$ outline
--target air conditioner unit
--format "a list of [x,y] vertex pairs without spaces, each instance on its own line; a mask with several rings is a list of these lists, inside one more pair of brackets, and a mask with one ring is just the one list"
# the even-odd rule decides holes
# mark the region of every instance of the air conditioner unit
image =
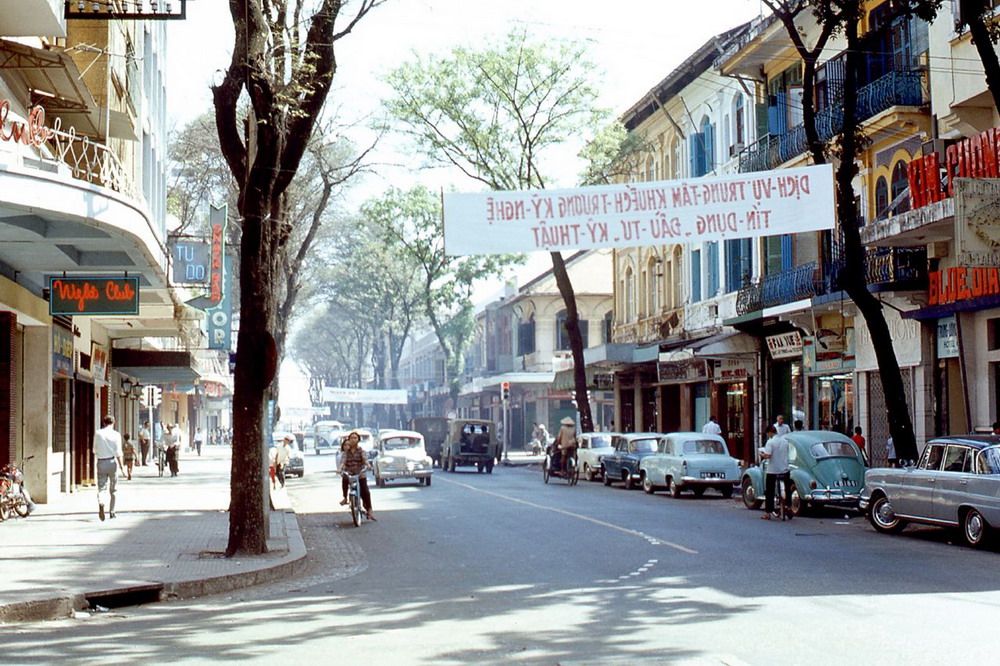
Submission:
[[745,144],[741,142],[734,144],[729,147],[729,156],[734,157],[745,149]]

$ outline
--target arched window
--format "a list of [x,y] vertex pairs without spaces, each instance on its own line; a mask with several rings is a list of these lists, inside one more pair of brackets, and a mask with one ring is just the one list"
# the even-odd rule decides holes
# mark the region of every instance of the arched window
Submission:
[[518,355],[524,355],[532,353],[536,351],[535,340],[535,316],[533,312],[527,320],[519,323],[518,330]]
[[625,272],[624,299],[624,318],[626,323],[634,323],[636,319],[635,286],[635,277],[631,267],[627,267]]
[[875,191],[875,219],[881,219],[885,217],[886,209],[889,203],[887,182],[884,176],[880,176],[877,180]]
[[700,175],[706,174],[714,169],[716,165],[715,128],[707,115],[702,119],[701,128],[702,139],[704,146],[704,169]]
[[[908,187],[907,170],[907,163],[903,160],[899,160],[895,165],[892,172],[891,189],[890,193],[892,202],[899,196]],[[909,210],[909,200],[898,204],[895,208],[894,212],[898,214]]]
[[603,319],[603,340],[605,344],[609,344],[612,342],[613,332],[613,310],[608,310]]
[[745,129],[744,100],[743,94],[737,94],[734,100],[733,105],[734,147],[744,146],[746,142]]
[[[566,326],[567,316],[567,312],[565,309],[556,314],[556,351],[570,350],[571,348],[568,331]],[[583,348],[588,348],[588,324],[586,320],[578,319],[578,323],[583,343]]]

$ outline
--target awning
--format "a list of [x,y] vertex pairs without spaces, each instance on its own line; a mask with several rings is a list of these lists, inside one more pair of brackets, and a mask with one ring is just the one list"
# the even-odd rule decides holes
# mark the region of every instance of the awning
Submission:
[[736,356],[750,356],[759,352],[757,339],[738,331],[722,332],[693,344],[691,348],[695,351],[695,356],[704,358],[708,357],[713,358]]
[[200,376],[195,368],[195,358],[189,351],[164,351],[115,348],[110,355],[112,368],[137,379],[143,384],[191,384]]
[[932,320],[949,316],[958,312],[987,310],[1000,307],[1000,295],[981,297],[940,305],[930,306],[902,313],[901,317],[905,319],[926,320]]
[[[611,390],[613,386],[614,369],[606,367],[590,366],[585,367],[587,388],[594,390]],[[553,391],[575,391],[575,376],[573,367],[556,373],[551,385]]]
[[82,80],[82,75],[73,59],[64,52],[33,47],[15,41],[0,39],[0,69],[16,71],[32,95],[31,104],[42,106],[49,117],[62,119],[62,129],[74,128],[79,133],[97,137],[105,137],[110,128],[110,136],[128,140],[138,140],[131,118],[126,114],[115,110],[109,111],[99,106]]

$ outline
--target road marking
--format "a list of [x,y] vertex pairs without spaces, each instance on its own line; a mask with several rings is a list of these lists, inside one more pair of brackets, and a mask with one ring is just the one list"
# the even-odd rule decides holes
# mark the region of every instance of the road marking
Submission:
[[479,488],[457,481],[442,478],[441,480],[473,491],[518,503],[534,508],[554,512],[588,522],[603,527],[611,529],[644,539],[652,545],[663,545],[687,554],[697,555],[697,551],[678,544],[648,535],[640,531],[624,527],[572,512],[531,502],[526,500]]

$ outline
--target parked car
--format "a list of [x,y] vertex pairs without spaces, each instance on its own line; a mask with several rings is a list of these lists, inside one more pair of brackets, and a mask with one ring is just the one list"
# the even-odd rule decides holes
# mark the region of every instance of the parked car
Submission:
[[612,444],[612,438],[620,433],[600,432],[591,432],[589,433],[581,433],[578,437],[578,447],[577,451],[578,467],[582,475],[589,481],[594,481],[603,475],[601,464],[601,457],[614,451]]
[[379,439],[374,460],[374,471],[376,486],[384,487],[387,481],[405,479],[416,479],[418,483],[427,486],[431,485],[433,461],[426,453],[423,436],[419,432],[404,430],[396,430],[383,433]]
[[739,486],[741,473],[738,461],[730,456],[725,440],[717,435],[694,432],[669,433],[658,441],[657,453],[641,459],[639,464],[641,483],[644,491],[650,494],[661,488],[669,491],[672,497],[677,498],[685,490],[690,490],[700,497],[708,488],[714,488],[727,498],[732,497],[735,488]]
[[314,446],[315,452],[318,456],[325,451],[330,451],[339,454],[341,441],[343,437],[348,431],[346,425],[338,421],[332,420],[330,421],[319,421],[314,424]]
[[[791,489],[791,514],[797,516],[801,515],[813,506],[830,505],[856,510],[865,474],[865,463],[861,452],[853,441],[844,434],[831,431],[796,431],[783,436],[789,443],[789,458]],[[743,502],[748,509],[758,509],[764,500],[764,467],[754,465],[743,472],[741,487]]]
[[272,434],[272,446],[269,453],[271,459],[273,460],[275,449],[282,444],[283,439],[287,436],[293,439],[289,443],[290,453],[288,461],[285,467],[285,476],[296,476],[301,479],[304,475],[304,457],[298,443],[291,432],[283,431],[274,431]]
[[866,474],[859,507],[866,512],[873,527],[881,533],[897,533],[912,522],[961,528],[963,538],[971,547],[979,547],[988,542],[993,529],[1000,525],[1000,437],[992,435],[961,435],[936,438],[928,442],[916,466],[899,469],[883,468],[869,470]]
[[478,472],[492,473],[499,447],[496,436],[496,427],[492,421],[476,419],[454,419],[449,421],[449,428],[447,437],[442,446],[442,468],[452,472],[460,465],[475,465]]
[[443,417],[417,417],[410,420],[410,429],[421,433],[424,437],[426,450],[428,454],[438,466],[441,466],[442,446],[448,435],[448,419]]
[[631,433],[612,436],[613,451],[601,457],[602,465],[602,476],[604,485],[610,486],[614,482],[622,481],[627,489],[631,489],[637,486],[640,481],[639,463],[642,458],[654,454],[657,450],[658,441],[664,435],[656,433]]

